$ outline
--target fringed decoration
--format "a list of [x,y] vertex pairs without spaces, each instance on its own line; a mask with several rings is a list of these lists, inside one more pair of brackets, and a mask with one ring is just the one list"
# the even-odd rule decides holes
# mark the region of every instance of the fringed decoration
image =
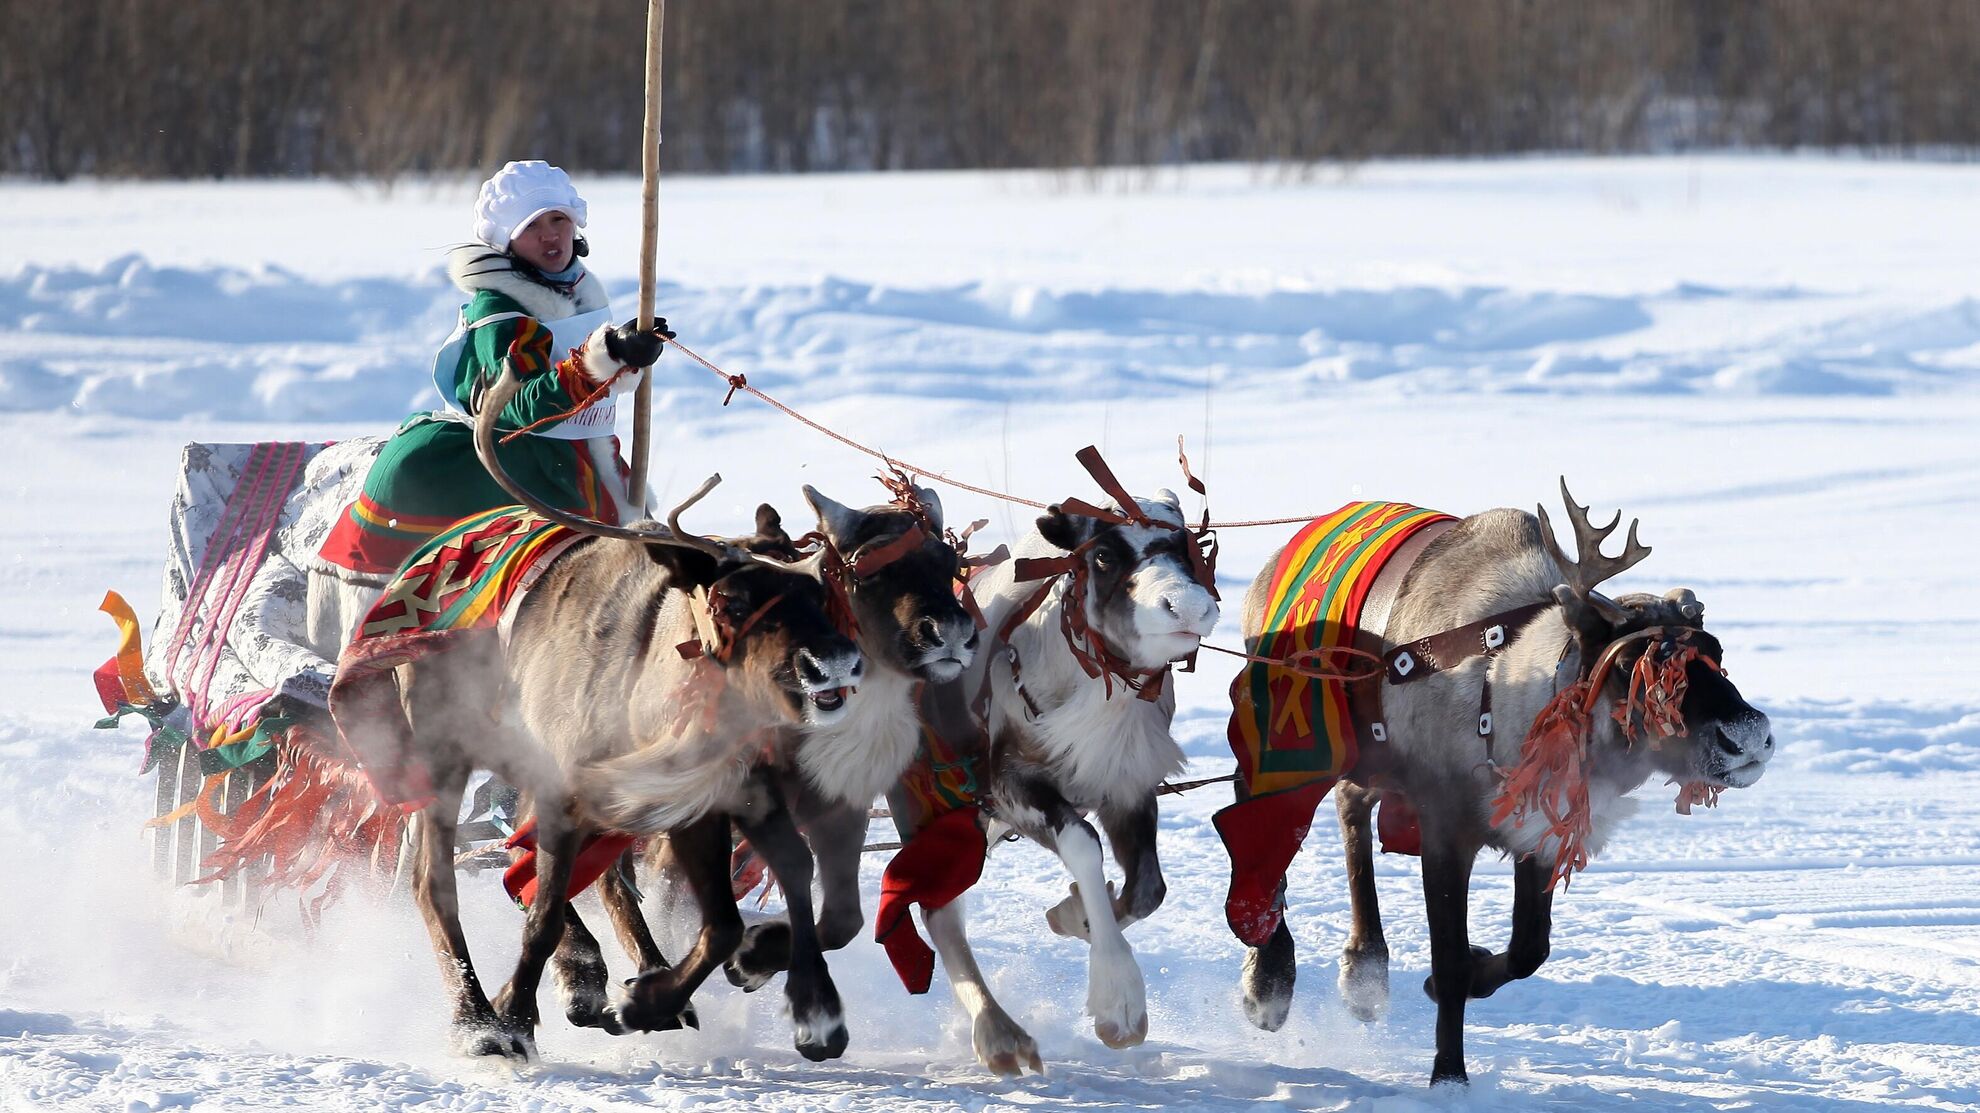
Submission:
[[721,697],[728,683],[725,670],[705,655],[689,656],[686,647],[698,643],[683,643],[682,655],[690,661],[687,676],[676,689],[672,700],[673,712],[665,728],[668,734],[678,736],[699,732],[706,733],[715,729]]
[[1688,735],[1688,730],[1681,713],[1681,705],[1688,687],[1687,666],[1701,655],[1695,646],[1681,641],[1661,655],[1653,649],[1642,654],[1631,669],[1626,699],[1614,709],[1613,716],[1633,743],[1648,731],[1652,746],[1668,737]]
[[275,774],[230,816],[222,816],[206,801],[220,777],[210,778],[197,803],[202,817],[220,838],[219,848],[202,863],[210,872],[195,883],[225,879],[260,863],[267,871],[257,882],[268,887],[288,887],[305,891],[323,881],[326,889],[307,910],[314,917],[341,892],[345,882],[341,869],[354,865],[386,874],[396,861],[409,818],[407,810],[381,804],[361,770],[316,752],[321,743],[294,727],[280,747]]
[[1548,889],[1564,884],[1574,872],[1585,867],[1588,861],[1587,841],[1592,825],[1585,758],[1591,723],[1589,703],[1590,681],[1583,680],[1559,692],[1535,720],[1521,748],[1520,759],[1504,779],[1491,816],[1493,826],[1511,819],[1520,826],[1537,812],[1547,822],[1543,838],[1554,838],[1557,843]]
[[1686,781],[1680,783],[1680,789],[1675,802],[1677,814],[1690,815],[1694,806],[1701,806],[1707,808],[1715,808],[1724,786],[1713,785],[1702,781]]

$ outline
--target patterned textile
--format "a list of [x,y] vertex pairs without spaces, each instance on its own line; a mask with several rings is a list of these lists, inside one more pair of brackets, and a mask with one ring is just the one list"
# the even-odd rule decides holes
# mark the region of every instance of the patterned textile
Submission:
[[969,744],[982,741],[974,737],[961,744],[942,737],[924,722],[918,752],[903,775],[893,814],[896,830],[904,840],[911,838],[940,816],[961,808],[976,806],[988,789],[979,780],[988,772],[981,746]]
[[[128,713],[141,715],[151,727],[145,769],[186,743],[198,747],[203,789],[174,817],[196,811],[220,845],[203,863],[210,881],[252,866],[261,886],[325,887],[306,911],[317,912],[343,887],[341,865],[365,865],[397,850],[405,814],[379,807],[368,783],[337,759],[335,743],[311,731],[303,721],[321,712],[325,727],[337,632],[312,633],[308,603],[313,558],[336,513],[353,498],[382,441],[372,438],[333,444],[188,444],[184,450],[171,513],[160,610],[147,651],[134,613],[112,592],[103,606],[120,627],[119,653],[96,677],[111,726]],[[219,796],[227,771],[266,759],[272,769],[258,790],[230,814],[222,814]]]
[[396,688],[389,683],[392,668],[442,649],[467,636],[497,637],[497,627],[553,558],[586,536],[513,505],[490,511],[456,524],[418,549],[372,607],[341,656],[329,706],[347,750],[366,772],[382,799],[393,804],[412,804],[427,795],[427,778],[396,710]]
[[[341,508],[355,498],[365,471],[383,443],[380,438],[365,438],[328,445],[301,445],[302,469],[285,493],[258,562],[227,559],[238,554],[244,537],[230,508],[242,497],[241,484],[275,445],[189,443],[185,448],[169,517],[170,535],[158,613],[143,666],[152,688],[188,707],[210,712],[245,694],[267,690],[292,705],[326,710],[337,647],[333,631],[319,639],[310,629],[307,602],[313,556]],[[231,618],[208,609],[203,600],[216,594],[213,570],[225,567],[233,582]],[[188,727],[203,740],[219,723],[201,720]],[[195,673],[189,647],[201,646],[208,658]]]
[[[1317,804],[1358,758],[1358,728],[1352,717],[1347,683],[1307,677],[1274,665],[1251,663],[1242,668],[1230,687],[1233,708],[1227,731],[1247,799],[1217,812],[1214,821],[1233,860],[1233,878],[1225,912],[1233,932],[1248,945],[1261,946],[1279,926],[1276,890],[1311,823]],[[1453,520],[1451,516],[1400,503],[1356,502],[1304,526],[1282,552],[1272,574],[1263,628],[1251,652],[1278,660],[1308,650],[1379,648],[1380,631],[1363,631],[1359,623],[1369,591],[1387,562],[1409,538],[1427,526]]]

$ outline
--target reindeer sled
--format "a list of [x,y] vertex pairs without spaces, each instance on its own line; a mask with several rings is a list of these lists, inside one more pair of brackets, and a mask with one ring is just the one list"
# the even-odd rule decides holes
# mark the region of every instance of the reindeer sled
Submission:
[[[147,638],[132,607],[112,591],[102,606],[120,628],[120,649],[94,677],[109,727],[134,716],[149,726],[142,771],[156,779],[156,813],[150,822],[156,871],[166,882],[219,894],[228,905],[242,904],[258,889],[283,884],[316,896],[305,908],[314,913],[356,876],[384,886],[406,880],[411,835],[405,812],[381,806],[339,743],[328,709],[343,633],[311,609],[311,576],[321,597],[327,572],[315,555],[343,507],[355,498],[382,440],[365,438],[337,443],[188,444],[182,454],[157,617]],[[469,867],[508,860],[501,854],[475,855],[511,834],[514,794],[485,779],[476,785],[472,813],[457,833],[457,853]]]

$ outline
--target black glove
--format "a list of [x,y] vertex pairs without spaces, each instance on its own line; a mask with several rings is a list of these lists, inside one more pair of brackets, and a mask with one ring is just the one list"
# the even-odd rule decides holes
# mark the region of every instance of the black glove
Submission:
[[676,334],[669,330],[665,318],[655,319],[653,328],[645,332],[638,330],[636,320],[630,321],[608,332],[605,339],[606,352],[612,359],[625,366],[643,368],[651,366],[658,358],[664,347],[663,340],[672,340]]

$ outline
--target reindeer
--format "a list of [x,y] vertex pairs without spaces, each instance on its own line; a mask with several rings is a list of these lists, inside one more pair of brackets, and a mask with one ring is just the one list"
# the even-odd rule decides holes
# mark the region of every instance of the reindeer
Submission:
[[[822,949],[840,949],[857,936],[865,920],[860,907],[859,866],[872,803],[899,780],[921,741],[916,695],[921,686],[953,684],[968,666],[979,643],[975,623],[954,592],[960,572],[959,544],[945,539],[940,500],[933,490],[901,484],[896,502],[862,509],[848,508],[806,485],[804,495],[819,519],[820,538],[843,559],[839,566],[865,664],[858,701],[839,719],[788,727],[774,751],[781,761],[764,772],[795,814],[815,859],[822,894],[815,930]],[[727,832],[711,832],[709,845],[692,844],[680,834],[649,844],[648,869],[685,883],[700,907],[704,931],[740,942],[725,967],[731,981],[751,992],[791,964],[793,923],[786,917],[742,927],[729,887]],[[580,921],[572,920],[556,959],[560,982],[573,1002],[603,1002],[607,973]],[[601,896],[630,955],[658,954],[625,876],[615,873],[601,879]],[[773,507],[758,508],[756,534],[741,543],[753,552],[795,562],[802,556]],[[574,1003],[568,1015],[576,1022],[623,1032],[632,1015]],[[681,1022],[694,1024],[692,1010],[684,1010]]]
[[[1534,973],[1548,956],[1552,890],[1636,806],[1625,796],[1656,772],[1686,784],[1678,809],[1757,782],[1774,752],[1769,720],[1746,702],[1718,667],[1721,644],[1703,628],[1704,608],[1690,589],[1606,598],[1595,587],[1648,557],[1632,521],[1622,554],[1606,557],[1601,547],[1622,519],[1596,528],[1561,483],[1578,551],[1573,560],[1558,546],[1546,515],[1499,508],[1466,518],[1429,543],[1408,567],[1381,633],[1389,673],[1424,639],[1532,607],[1532,618],[1506,628],[1504,643],[1403,683],[1378,681],[1387,744],[1362,759],[1337,787],[1337,806],[1347,861],[1352,920],[1338,979],[1343,997],[1356,1016],[1372,1021],[1386,1008],[1388,954],[1374,885],[1370,822],[1373,805],[1386,794],[1404,796],[1418,815],[1432,970],[1423,987],[1438,1006],[1432,1084],[1467,1082],[1462,1045],[1465,1003]],[[1284,1023],[1294,984],[1294,947],[1284,919],[1282,882],[1276,928],[1245,959],[1242,984],[1247,1017],[1269,1031]],[[1471,944],[1467,926],[1468,882],[1477,853],[1488,847],[1514,857],[1514,906],[1510,943],[1496,954]],[[1487,736],[1524,740],[1528,759],[1541,737],[1576,714],[1587,715],[1564,756],[1585,771],[1585,787],[1524,764],[1504,786]],[[1539,794],[1585,793],[1586,829],[1580,840],[1505,796],[1522,773]],[[1245,599],[1244,629],[1248,645],[1257,644],[1274,556]],[[1662,677],[1670,697],[1654,730],[1631,688],[1648,677]],[[1563,680],[1584,685],[1557,699]]]
[[[806,485],[804,493],[828,545],[844,557],[846,585],[859,632],[856,639],[867,666],[857,707],[832,724],[794,728],[799,737],[782,751],[792,758],[779,772],[781,786],[797,814],[817,863],[822,894],[817,928],[823,948],[838,949],[853,941],[865,922],[860,906],[859,869],[871,805],[899,781],[921,744],[918,692],[956,683],[973,659],[980,640],[973,618],[956,596],[962,564],[958,544],[945,539],[940,497],[930,488],[894,483],[900,495],[893,503],[853,510]],[[752,991],[789,964],[789,924],[781,919],[752,925],[727,968],[732,983]]]
[[[755,771],[778,728],[796,723],[825,726],[848,714],[863,666],[856,646],[831,622],[816,560],[796,568],[681,529],[678,516],[719,480],[714,477],[669,516],[668,528],[607,526],[547,507],[507,476],[493,450],[495,419],[521,384],[510,374],[489,391],[476,417],[476,450],[493,477],[526,507],[589,536],[552,558],[514,616],[506,646],[482,638],[399,665],[345,703],[338,721],[359,752],[416,754],[432,779],[432,800],[424,808],[413,888],[454,1003],[454,1039],[468,1054],[533,1059],[537,984],[566,925],[566,891],[578,847],[596,832],[673,833],[691,843],[718,827],[722,854],[732,817],[763,851],[793,900],[795,961],[787,986],[800,1051],[815,1059],[842,1052],[846,1040],[838,997],[810,929],[808,860],[788,812]],[[539,894],[524,918],[522,953],[508,986],[491,1003],[477,979],[459,924],[452,858],[456,819],[466,777],[475,768],[489,768],[531,796],[537,817]],[[727,953],[706,932],[687,962],[672,970],[660,960],[635,983],[629,1007],[634,1021],[662,1028]],[[683,708],[682,694],[698,691],[700,707]],[[691,643],[701,651],[694,661],[681,648]]]
[[[1072,895],[1046,914],[1053,931],[1086,939],[1091,946],[1087,1009],[1100,1040],[1117,1049],[1142,1043],[1147,1031],[1144,981],[1122,928],[1153,913],[1166,896],[1156,848],[1156,788],[1184,764],[1183,754],[1171,734],[1175,697],[1167,675],[1172,663],[1188,658],[1214,626],[1220,609],[1211,588],[1196,576],[1200,567],[1175,494],[1163,489],[1152,499],[1131,499],[1106,475],[1115,502],[1109,510],[1049,508],[1017,550],[1020,560],[988,570],[976,584],[993,641],[960,684],[938,693],[953,702],[988,685],[988,782],[992,832],[1010,829],[1054,850],[1073,877]],[[961,898],[922,914],[958,1000],[971,1015],[974,1050],[982,1064],[1000,1075],[1043,1070],[1036,1043],[993,997],[969,947]],[[1100,835],[1084,817],[1096,814],[1125,876],[1117,899],[1104,874]],[[1043,590],[1017,577],[1040,567],[1052,571]],[[1076,643],[1072,629],[1090,632]]]

